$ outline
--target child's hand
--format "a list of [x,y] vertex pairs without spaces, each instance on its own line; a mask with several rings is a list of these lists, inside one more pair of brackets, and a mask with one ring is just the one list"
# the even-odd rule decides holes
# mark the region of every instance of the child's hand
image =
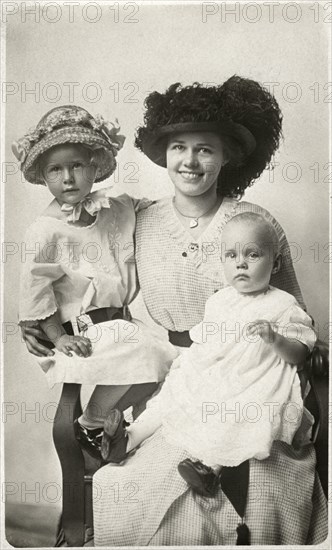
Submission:
[[80,336],[76,336],[65,334],[59,338],[55,344],[56,349],[61,352],[68,356],[72,357],[71,351],[75,352],[77,356],[83,357],[87,357],[91,355],[92,350],[91,346],[91,342],[88,338]]
[[258,334],[262,338],[264,342],[270,344],[274,343],[276,337],[276,333],[269,322],[265,320],[258,320],[250,324],[248,328],[248,335],[254,335]]

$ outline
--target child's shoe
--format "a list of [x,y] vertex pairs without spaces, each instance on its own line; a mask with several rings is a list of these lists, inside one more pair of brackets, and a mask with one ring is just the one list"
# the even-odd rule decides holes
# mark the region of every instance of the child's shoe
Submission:
[[212,468],[205,465],[199,461],[193,461],[188,458],[178,464],[178,470],[181,476],[194,491],[203,496],[213,498],[217,492],[219,484],[219,477]]
[[117,409],[113,409],[104,422],[104,430],[101,445],[101,455],[104,461],[110,463],[120,463],[127,457],[127,447],[128,437],[125,428],[128,424],[124,419],[123,412]]
[[103,433],[103,427],[92,429],[86,428],[78,422],[78,419],[75,419],[74,424],[75,437],[79,442],[82,448],[87,451],[90,456],[96,459],[100,459],[101,455],[100,451]]

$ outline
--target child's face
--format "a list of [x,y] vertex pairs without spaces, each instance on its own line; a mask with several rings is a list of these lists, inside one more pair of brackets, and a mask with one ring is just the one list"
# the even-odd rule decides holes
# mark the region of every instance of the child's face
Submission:
[[222,236],[222,258],[226,280],[232,286],[239,292],[244,294],[248,294],[266,290],[269,284],[272,271],[278,271],[279,262],[279,258],[275,258],[275,254],[269,238],[263,228],[258,225],[246,222],[234,223],[230,223],[225,226]]
[[221,138],[216,134],[208,132],[190,132],[176,134],[170,138],[167,148],[167,169],[170,177],[177,191],[187,196],[199,196],[207,192],[212,187],[217,185],[217,179],[221,168],[227,161],[223,152],[223,148]]
[[73,204],[77,204],[86,196],[90,193],[96,174],[96,167],[90,161],[90,153],[86,148],[79,144],[65,144],[56,146],[44,153],[41,159],[41,173],[43,174],[44,180],[50,191],[60,204],[66,203]]

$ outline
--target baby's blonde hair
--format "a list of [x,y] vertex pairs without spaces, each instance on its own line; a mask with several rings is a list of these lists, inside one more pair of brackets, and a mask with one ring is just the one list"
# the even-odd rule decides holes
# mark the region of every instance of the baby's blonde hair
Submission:
[[258,226],[265,232],[266,236],[266,243],[272,250],[275,258],[280,252],[280,243],[278,235],[276,229],[271,222],[262,215],[254,212],[243,212],[233,217],[227,224],[227,226],[232,223],[245,223]]

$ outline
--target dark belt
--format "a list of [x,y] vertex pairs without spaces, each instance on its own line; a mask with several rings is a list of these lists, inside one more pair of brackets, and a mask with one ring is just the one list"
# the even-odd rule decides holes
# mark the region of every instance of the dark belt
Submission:
[[183,347],[190,347],[192,343],[192,341],[189,334],[189,331],[178,332],[176,331],[168,331],[169,340],[173,345]]
[[[128,306],[124,306],[120,308],[116,307],[99,308],[99,309],[92,310],[86,313],[90,318],[93,324],[96,324],[108,321],[119,319],[130,321],[132,318]],[[74,331],[73,326],[71,321],[67,321],[62,325],[68,335],[75,335]],[[41,339],[37,339],[39,343],[40,343],[49,349],[54,349],[54,344],[50,341]]]
[[116,307],[99,308],[99,309],[92,310],[86,313],[90,318],[93,324],[96,324],[108,321],[119,319],[130,321],[132,318],[128,306],[124,306],[120,308]]

